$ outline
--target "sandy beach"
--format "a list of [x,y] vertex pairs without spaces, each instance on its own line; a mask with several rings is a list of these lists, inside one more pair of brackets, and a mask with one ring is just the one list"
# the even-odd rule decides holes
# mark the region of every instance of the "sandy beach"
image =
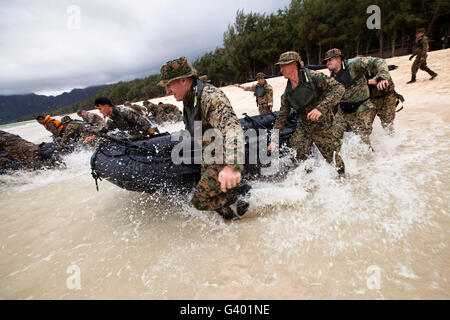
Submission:
[[[396,114],[394,136],[386,135],[376,117],[371,138],[376,153],[365,152],[358,137],[352,134],[345,134],[342,155],[349,175],[345,182],[336,181],[333,169],[316,153],[282,182],[252,182],[251,208],[248,218],[236,223],[226,223],[214,214],[196,211],[183,196],[166,197],[125,191],[103,180],[97,193],[90,172],[90,152],[81,152],[66,156],[67,169],[46,170],[38,173],[20,172],[0,177],[0,299],[450,299],[450,230],[449,201],[450,77],[445,71],[450,55],[448,50],[429,52],[427,65],[440,75],[431,82],[428,74],[419,69],[416,83],[407,85],[411,72],[411,62],[406,55],[387,59],[387,64],[396,64],[399,68],[391,72],[397,91],[405,97],[404,109]],[[253,94],[232,86],[223,87],[239,118],[244,111],[253,116],[258,113]],[[1,127],[36,143],[50,140],[49,135],[35,120]],[[278,110],[287,79],[278,77],[267,80],[274,88],[274,110]],[[67,285],[71,266],[80,268],[80,289],[74,289]],[[182,111],[182,104],[170,96],[150,100],[176,104]],[[161,127],[169,132],[180,129],[184,126],[180,123]],[[306,174],[304,168],[306,164],[314,166],[313,173]]]

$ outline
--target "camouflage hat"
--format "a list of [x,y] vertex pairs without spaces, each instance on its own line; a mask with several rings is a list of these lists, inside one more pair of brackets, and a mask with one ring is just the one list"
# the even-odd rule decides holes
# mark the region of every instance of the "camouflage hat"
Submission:
[[279,60],[276,64],[277,65],[281,65],[288,64],[293,62],[297,62],[302,63],[301,57],[300,56],[297,52],[293,51],[289,51],[281,54]]
[[418,28],[416,31],[416,33],[424,33],[425,32],[425,28]]
[[196,70],[191,68],[187,61],[186,57],[181,57],[167,62],[161,67],[160,74],[160,80],[159,85],[164,87],[174,80],[185,78],[198,75],[197,74]]
[[71,120],[70,116],[65,116],[61,118],[61,123],[64,124],[70,122],[72,119]]
[[344,57],[340,49],[334,48],[332,49],[331,49],[326,52],[324,60],[321,62],[326,63],[326,61],[334,57],[338,57],[338,56],[342,57],[343,60],[344,58]]
[[264,79],[265,78],[265,74],[262,72],[258,72],[256,75],[256,79],[263,78]]

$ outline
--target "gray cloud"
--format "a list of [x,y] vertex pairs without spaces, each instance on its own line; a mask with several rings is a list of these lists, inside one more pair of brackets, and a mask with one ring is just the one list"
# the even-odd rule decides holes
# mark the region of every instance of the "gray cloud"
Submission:
[[161,65],[169,59],[184,55],[190,61],[222,44],[223,34],[229,24],[234,22],[236,11],[243,8],[245,12],[271,13],[289,4],[290,0],[278,1],[269,0],[193,1],[94,1],[29,1],[25,2],[5,1],[0,9],[0,60],[2,64],[0,70],[0,94],[19,94],[32,92],[53,93],[66,89],[116,82],[158,73]]

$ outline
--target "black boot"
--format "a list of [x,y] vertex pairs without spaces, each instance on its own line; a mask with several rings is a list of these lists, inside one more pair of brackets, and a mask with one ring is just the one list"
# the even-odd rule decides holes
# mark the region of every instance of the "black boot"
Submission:
[[438,76],[438,74],[437,73],[433,73],[430,79],[428,80],[433,80],[434,78]]
[[415,80],[417,79],[413,78],[411,80],[406,83],[407,84],[413,83],[417,81]]
[[247,211],[249,207],[249,202],[239,199],[241,200],[238,200],[234,203],[226,207],[223,207],[216,210],[216,212],[220,214],[223,218],[225,220],[238,220],[242,219],[242,217]]

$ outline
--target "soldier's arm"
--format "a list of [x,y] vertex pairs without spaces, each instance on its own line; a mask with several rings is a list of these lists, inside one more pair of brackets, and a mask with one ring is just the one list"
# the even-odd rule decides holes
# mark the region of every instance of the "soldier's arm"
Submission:
[[274,125],[274,129],[278,129],[278,130],[282,131],[289,117],[290,112],[291,110],[291,106],[284,94],[281,97],[281,104],[280,111],[278,115],[277,119]]
[[311,76],[314,83],[316,89],[318,93],[322,92],[324,93],[324,97],[321,101],[315,108],[323,114],[325,114],[334,107],[338,103],[345,92],[345,87],[340,83],[333,78],[329,77],[324,74],[320,72],[311,72]]
[[60,136],[60,132],[58,131],[56,126],[53,122],[49,122],[46,127],[48,131],[50,131],[55,138]]
[[62,137],[61,142],[60,140],[61,145],[65,146],[70,140],[74,135],[75,131],[73,130],[72,126],[68,127],[67,127]]
[[[242,149],[238,148],[237,143],[231,139],[227,140],[227,133],[234,133],[238,134],[242,133],[242,128],[238,119],[234,112],[230,102],[223,92],[217,90],[207,95],[202,95],[202,110],[203,114],[206,114],[207,121],[210,125],[219,130],[223,138],[224,152],[224,158],[226,161],[226,154],[231,152],[236,156],[238,156],[243,159]],[[244,168],[242,164],[238,164],[235,156],[234,163],[230,164],[226,163],[225,166],[227,166],[234,171],[242,172]]]
[[151,124],[149,120],[135,112],[131,111],[124,113],[124,116],[127,117],[129,121],[136,124],[137,129],[143,131],[147,131],[151,128]]
[[384,59],[373,57],[360,57],[352,59],[352,65],[354,65],[359,71],[364,73],[368,72],[374,75],[374,79],[378,81],[383,80],[391,80],[387,63]]
[[254,92],[255,90],[256,84],[253,84],[255,85],[244,87],[240,87],[245,91],[250,91]]
[[268,85],[267,88],[268,89],[266,94],[268,95],[268,104],[269,106],[273,106],[273,89],[271,85]]

